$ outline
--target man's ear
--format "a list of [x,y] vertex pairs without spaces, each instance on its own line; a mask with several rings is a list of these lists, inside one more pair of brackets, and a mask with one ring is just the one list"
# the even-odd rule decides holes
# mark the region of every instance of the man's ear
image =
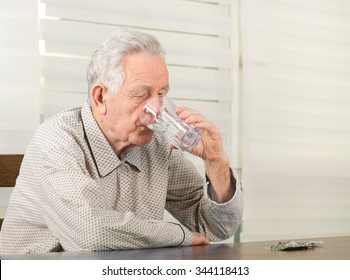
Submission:
[[103,85],[99,83],[95,83],[97,84],[94,84],[90,91],[90,97],[92,108],[96,111],[101,114],[105,114],[107,112],[106,101],[106,97],[108,93],[107,90],[107,88]]

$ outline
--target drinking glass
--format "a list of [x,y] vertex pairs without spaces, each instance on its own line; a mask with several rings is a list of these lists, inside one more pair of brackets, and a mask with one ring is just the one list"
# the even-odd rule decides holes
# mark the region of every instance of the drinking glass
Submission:
[[159,131],[163,134],[170,144],[183,151],[189,151],[198,144],[201,138],[200,130],[193,125],[185,123],[184,121],[179,118],[176,112],[176,106],[170,98],[166,96],[158,96],[148,102],[143,108],[141,115],[141,120],[142,124],[155,131]]

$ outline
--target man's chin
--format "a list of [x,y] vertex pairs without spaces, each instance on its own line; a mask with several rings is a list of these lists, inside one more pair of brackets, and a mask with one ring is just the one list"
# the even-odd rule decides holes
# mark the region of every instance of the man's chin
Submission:
[[152,140],[154,133],[153,131],[144,126],[143,126],[139,132],[138,133],[136,141],[134,143],[137,145],[144,145],[150,143]]

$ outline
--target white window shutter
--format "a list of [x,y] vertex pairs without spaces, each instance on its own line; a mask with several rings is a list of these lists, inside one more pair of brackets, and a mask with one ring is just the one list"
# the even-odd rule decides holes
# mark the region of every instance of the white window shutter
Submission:
[[[44,120],[61,110],[76,106],[81,106],[87,98],[86,68],[90,57],[95,48],[107,38],[117,27],[126,26],[153,34],[158,38],[167,53],[166,58],[170,74],[170,93],[176,104],[192,107],[200,111],[220,128],[222,132],[224,147],[230,157],[231,162],[237,162],[232,152],[232,134],[233,58],[233,50],[232,46],[233,34],[232,13],[236,1],[221,0],[213,1],[148,0],[150,1],[132,0],[119,2],[104,0],[95,1],[45,0],[45,15],[40,21],[41,40],[45,44],[45,49],[41,56],[43,81],[42,94],[44,98],[43,105]],[[203,172],[204,167],[202,161],[192,156],[188,155]]]
[[24,153],[27,145],[35,129],[39,124],[39,75],[37,9],[37,0],[15,0],[1,2],[0,19],[0,94],[1,99],[0,108],[0,153],[6,154],[15,153]]
[[242,178],[245,197],[245,208],[242,237],[243,241],[349,235],[350,231],[350,43],[350,2],[326,0],[320,1],[284,0],[244,0],[241,7],[243,44],[243,125]]
[[[0,18],[0,112],[0,154],[23,154],[32,136],[40,121],[39,100],[39,58],[38,39],[37,0],[14,0],[12,1],[1,1]],[[0,216],[3,217],[5,213],[8,201],[12,188],[0,188]]]

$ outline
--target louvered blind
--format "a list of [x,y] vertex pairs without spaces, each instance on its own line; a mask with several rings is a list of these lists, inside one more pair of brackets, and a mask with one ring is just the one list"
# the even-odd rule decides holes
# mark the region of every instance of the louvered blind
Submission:
[[37,0],[17,0],[13,1],[1,1],[0,20],[0,94],[1,99],[0,108],[0,153],[23,153],[33,132],[39,123],[39,82],[38,39],[37,16]]
[[242,237],[243,241],[299,238],[346,235],[350,234],[350,27],[350,2],[337,0],[244,0],[241,7],[243,46],[243,128],[242,177],[245,196],[245,208]]
[[[160,41],[167,53],[166,60],[169,67],[171,94],[177,104],[193,107],[201,111],[222,130],[224,147],[230,156],[231,162],[235,160],[232,154],[232,118],[231,114],[233,81],[232,77],[233,65],[233,50],[232,46],[233,30],[232,19],[233,1],[208,1],[152,0],[108,1],[110,0],[92,1],[45,0],[45,16],[40,21],[41,39],[44,43],[45,49],[42,55],[42,72],[44,83],[42,93],[44,97],[43,109],[44,120],[61,110],[75,106],[80,106],[87,98],[87,85],[85,75],[88,61],[94,49],[110,35],[117,27],[126,26],[145,31],[155,35]],[[196,158],[189,156],[196,164],[198,168],[203,169],[203,162]]]
[[[24,153],[34,131],[39,124],[39,75],[37,9],[37,0],[14,0],[12,1],[1,1],[0,16],[0,126],[0,154]],[[0,193],[0,216],[3,217],[11,190],[10,188],[1,188]]]

